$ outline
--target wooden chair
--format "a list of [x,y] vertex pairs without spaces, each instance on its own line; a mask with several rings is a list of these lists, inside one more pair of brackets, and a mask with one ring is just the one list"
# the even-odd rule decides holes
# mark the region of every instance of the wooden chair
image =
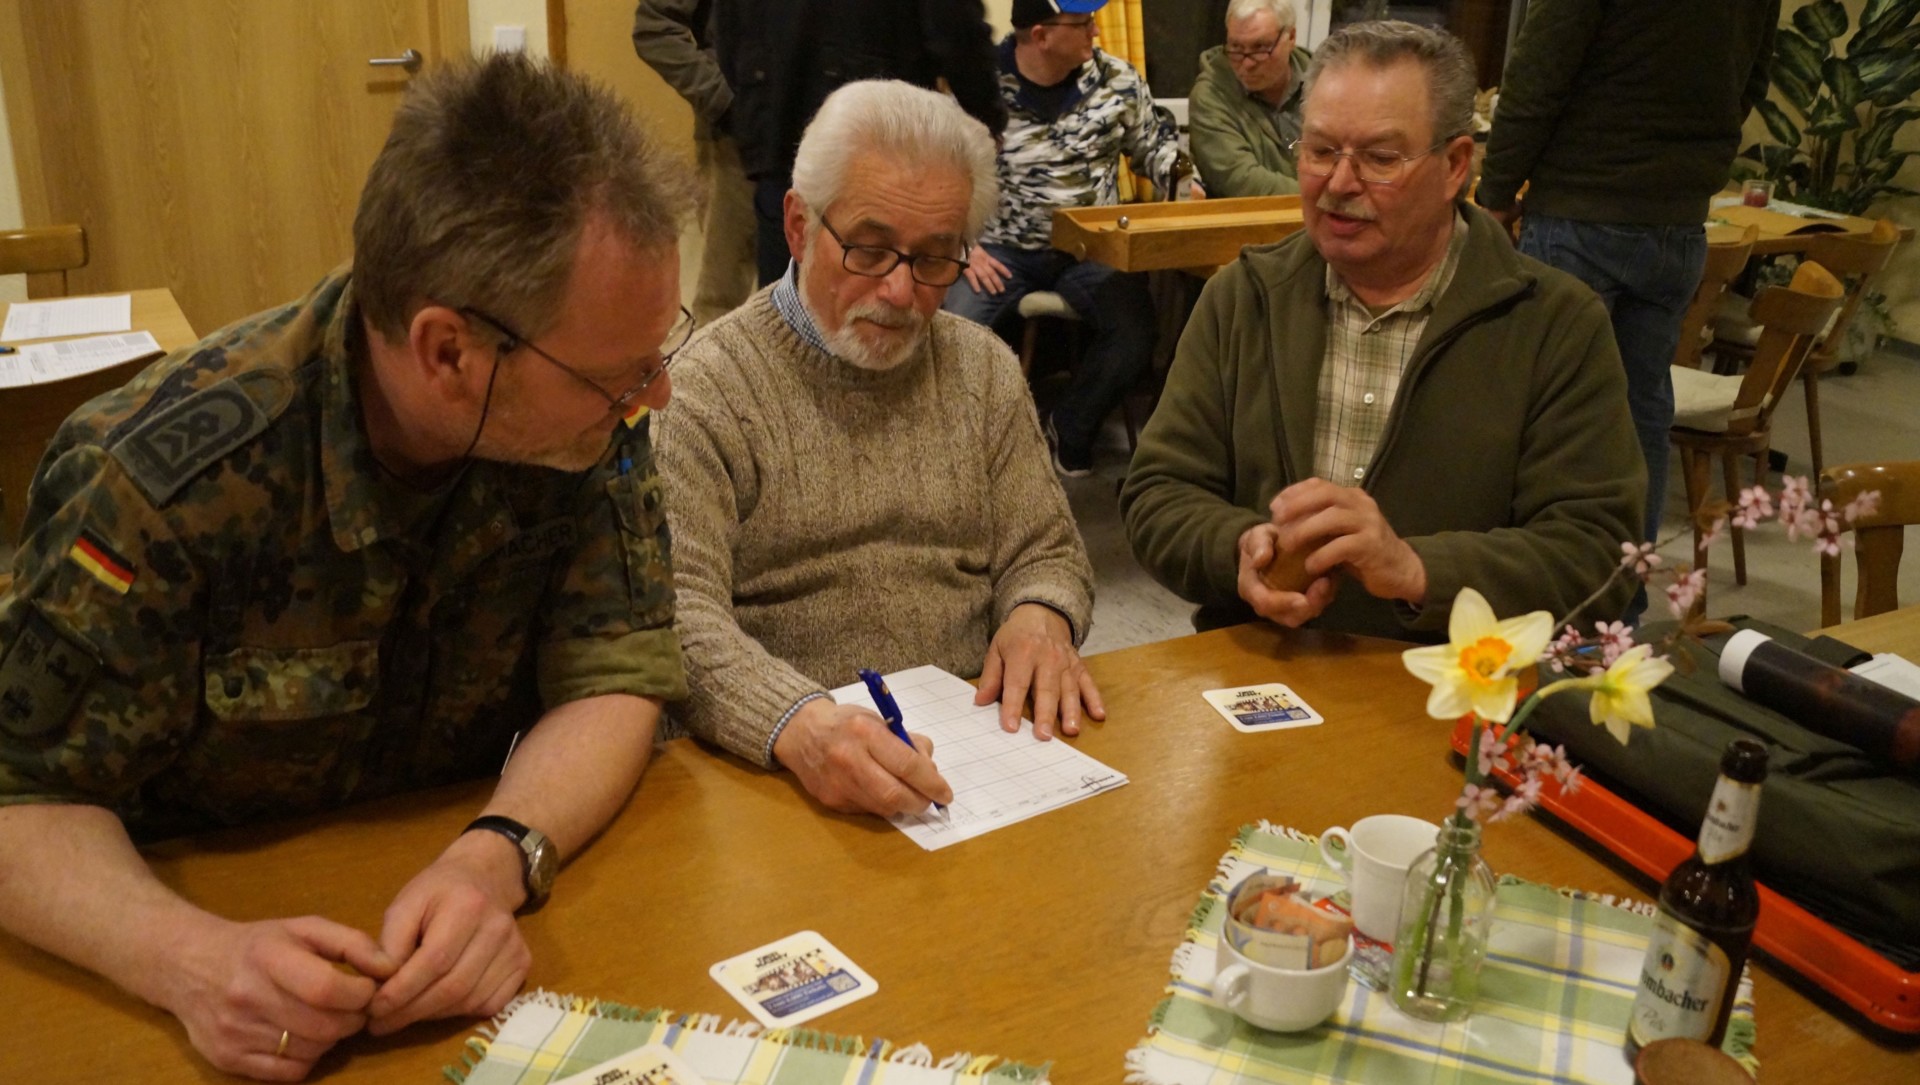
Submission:
[[[1840,509],[1864,492],[1878,491],[1880,499],[1877,511],[1849,525],[1854,534],[1858,573],[1852,619],[1858,619],[1898,609],[1897,578],[1906,525],[1920,524],[1920,460],[1840,465],[1825,472],[1820,478],[1820,494]],[[1821,625],[1828,626],[1841,622],[1840,587],[1841,558],[1821,555]]]
[[[76,223],[56,226],[0,231],[0,275],[27,274],[34,277],[30,282],[30,293],[36,297],[64,297],[69,291],[67,272],[85,266],[89,259],[85,229]],[[49,289],[50,283],[57,283],[57,289]]]
[[1900,235],[1896,224],[1881,218],[1869,235],[1822,235],[1810,244],[1807,257],[1847,282],[1846,294],[1829,329],[1809,356],[1802,371],[1812,471],[1817,478],[1824,472],[1818,393],[1820,375],[1839,365],[1838,354],[1872,277],[1887,266]]
[[1744,269],[1758,235],[1758,228],[1750,225],[1736,241],[1709,245],[1701,279],[1691,303],[1683,318],[1680,336],[1672,364],[1692,369],[1699,369],[1705,344],[1713,338],[1708,324],[1718,309],[1728,284]]
[[[1770,441],[1770,419],[1784,389],[1796,379],[1817,338],[1845,294],[1840,282],[1815,262],[1804,261],[1788,286],[1765,289],[1753,304],[1753,316],[1762,329],[1753,361],[1743,376],[1724,376],[1684,367],[1670,367],[1676,406],[1671,439],[1681,458],[1694,539],[1694,569],[1705,569],[1707,558],[1699,516],[1708,498],[1712,460],[1720,457],[1727,500],[1736,503],[1740,486],[1737,458],[1750,455],[1755,461],[1756,481],[1764,477]],[[1746,583],[1743,533],[1732,528],[1736,581]]]

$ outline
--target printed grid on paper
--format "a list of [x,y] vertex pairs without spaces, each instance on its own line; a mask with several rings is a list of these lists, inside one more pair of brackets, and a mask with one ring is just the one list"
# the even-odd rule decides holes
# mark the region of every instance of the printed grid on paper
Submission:
[[[1031,735],[1031,721],[1023,720],[1021,731],[1009,733],[1000,729],[998,704],[974,706],[975,687],[938,667],[922,666],[884,676],[909,732],[925,735],[933,741],[935,765],[955,792],[945,815],[931,809],[920,815],[897,815],[891,822],[923,847],[934,851],[1128,783],[1128,777],[1058,739],[1041,743]],[[832,691],[837,703],[877,709],[863,683]]]

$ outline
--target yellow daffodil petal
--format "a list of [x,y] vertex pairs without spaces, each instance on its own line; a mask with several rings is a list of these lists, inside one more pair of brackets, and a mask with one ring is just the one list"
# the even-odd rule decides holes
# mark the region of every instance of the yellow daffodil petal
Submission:
[[1484,719],[1497,723],[1505,723],[1510,719],[1516,705],[1518,684],[1516,678],[1508,677],[1489,683],[1473,682],[1471,695],[1474,711]]
[[1456,595],[1449,617],[1449,641],[1457,651],[1489,635],[1497,635],[1498,622],[1490,605],[1480,593],[1471,587],[1465,587]]
[[1536,611],[1499,622],[1493,634],[1507,641],[1513,647],[1509,670],[1521,669],[1538,661],[1552,637],[1554,626],[1553,616],[1545,611]]
[[1590,718],[1594,724],[1604,724],[1612,736],[1623,745],[1629,741],[1632,726],[1651,727],[1655,725],[1649,691],[1673,672],[1673,666],[1668,660],[1651,658],[1652,646],[1638,645],[1621,655],[1601,677],[1590,702]]

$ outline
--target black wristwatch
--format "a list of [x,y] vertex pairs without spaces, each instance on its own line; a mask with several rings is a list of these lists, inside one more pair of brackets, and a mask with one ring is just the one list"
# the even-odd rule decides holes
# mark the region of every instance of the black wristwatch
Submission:
[[478,818],[467,826],[463,833],[478,830],[497,832],[514,842],[521,852],[526,900],[520,910],[524,912],[536,910],[548,899],[560,863],[557,850],[545,834],[504,816],[491,815]]

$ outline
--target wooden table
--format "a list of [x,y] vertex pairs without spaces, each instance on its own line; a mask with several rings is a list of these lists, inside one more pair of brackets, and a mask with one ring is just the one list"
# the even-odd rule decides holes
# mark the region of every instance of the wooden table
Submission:
[[[1760,231],[1751,252],[1754,257],[1806,252],[1815,237],[1840,233],[1865,235],[1874,229],[1875,220],[1852,216],[1838,218],[1802,217],[1735,204],[1713,209],[1709,214],[1707,238],[1709,244],[1737,243],[1747,225],[1754,225]],[[1901,240],[1910,240],[1914,235],[1913,227],[1901,226],[1900,231]]]
[[[144,364],[126,363],[50,383],[0,389],[0,414],[6,421],[0,428],[0,504],[0,540],[13,540],[24,515],[27,490],[45,447],[63,421],[78,406],[97,395],[125,384]],[[131,291],[131,331],[149,331],[164,350],[173,351],[199,340],[170,290],[160,288]],[[12,308],[0,304],[0,323]],[[57,339],[15,341],[11,345],[53,341]]]
[[[1284,631],[1265,625],[1239,627],[1096,656],[1088,661],[1111,705],[1111,719],[1076,740],[1082,749],[1131,775],[1128,786],[937,853],[924,852],[883,822],[827,815],[811,805],[790,777],[759,772],[682,740],[664,746],[630,805],[596,844],[563,872],[550,905],[521,923],[535,956],[530,986],[735,1019],[747,1016],[706,975],[713,962],[801,929],[819,930],[877,978],[881,992],[814,1023],[834,1033],[926,1042],[937,1056],[959,1051],[1054,1063],[1055,1082],[1118,1082],[1124,1053],[1143,1036],[1191,910],[1238,827],[1262,818],[1314,832],[1379,811],[1438,818],[1458,793],[1461,772],[1447,758],[1447,726],[1423,716],[1425,687],[1404,672],[1394,642]],[[161,878],[192,899],[237,919],[319,913],[374,931],[393,892],[462,828],[489,790],[485,783],[446,788],[283,827],[232,832],[163,846],[150,853]],[[0,1080],[47,1085],[137,1075],[143,1085],[221,1080],[194,1056],[177,1023],[76,969],[0,936],[0,985],[17,1042],[0,1054]],[[1762,964],[1756,978],[1760,1053],[1770,1082],[1911,1080],[1920,1067],[1909,1043],[1868,1036]],[[1537,818],[1521,818],[1487,834],[1486,856],[1496,870],[1547,883],[1650,898],[1652,885]],[[383,1040],[351,1038],[318,1067],[324,1081],[434,1084],[473,1023],[442,1021]],[[1249,737],[1229,729],[1200,698],[1201,690],[1269,680],[1286,680],[1329,718],[1322,726]],[[1871,648],[1888,644],[1865,625],[1838,630]],[[1920,628],[1918,607],[1903,613],[1901,638]]]
[[1275,242],[1303,228],[1298,195],[1210,199],[1182,202],[1136,203],[1098,207],[1057,209],[1054,214],[1051,237],[1052,247],[1082,260],[1093,260],[1123,271],[1186,270],[1205,275],[1234,260],[1243,246]]

